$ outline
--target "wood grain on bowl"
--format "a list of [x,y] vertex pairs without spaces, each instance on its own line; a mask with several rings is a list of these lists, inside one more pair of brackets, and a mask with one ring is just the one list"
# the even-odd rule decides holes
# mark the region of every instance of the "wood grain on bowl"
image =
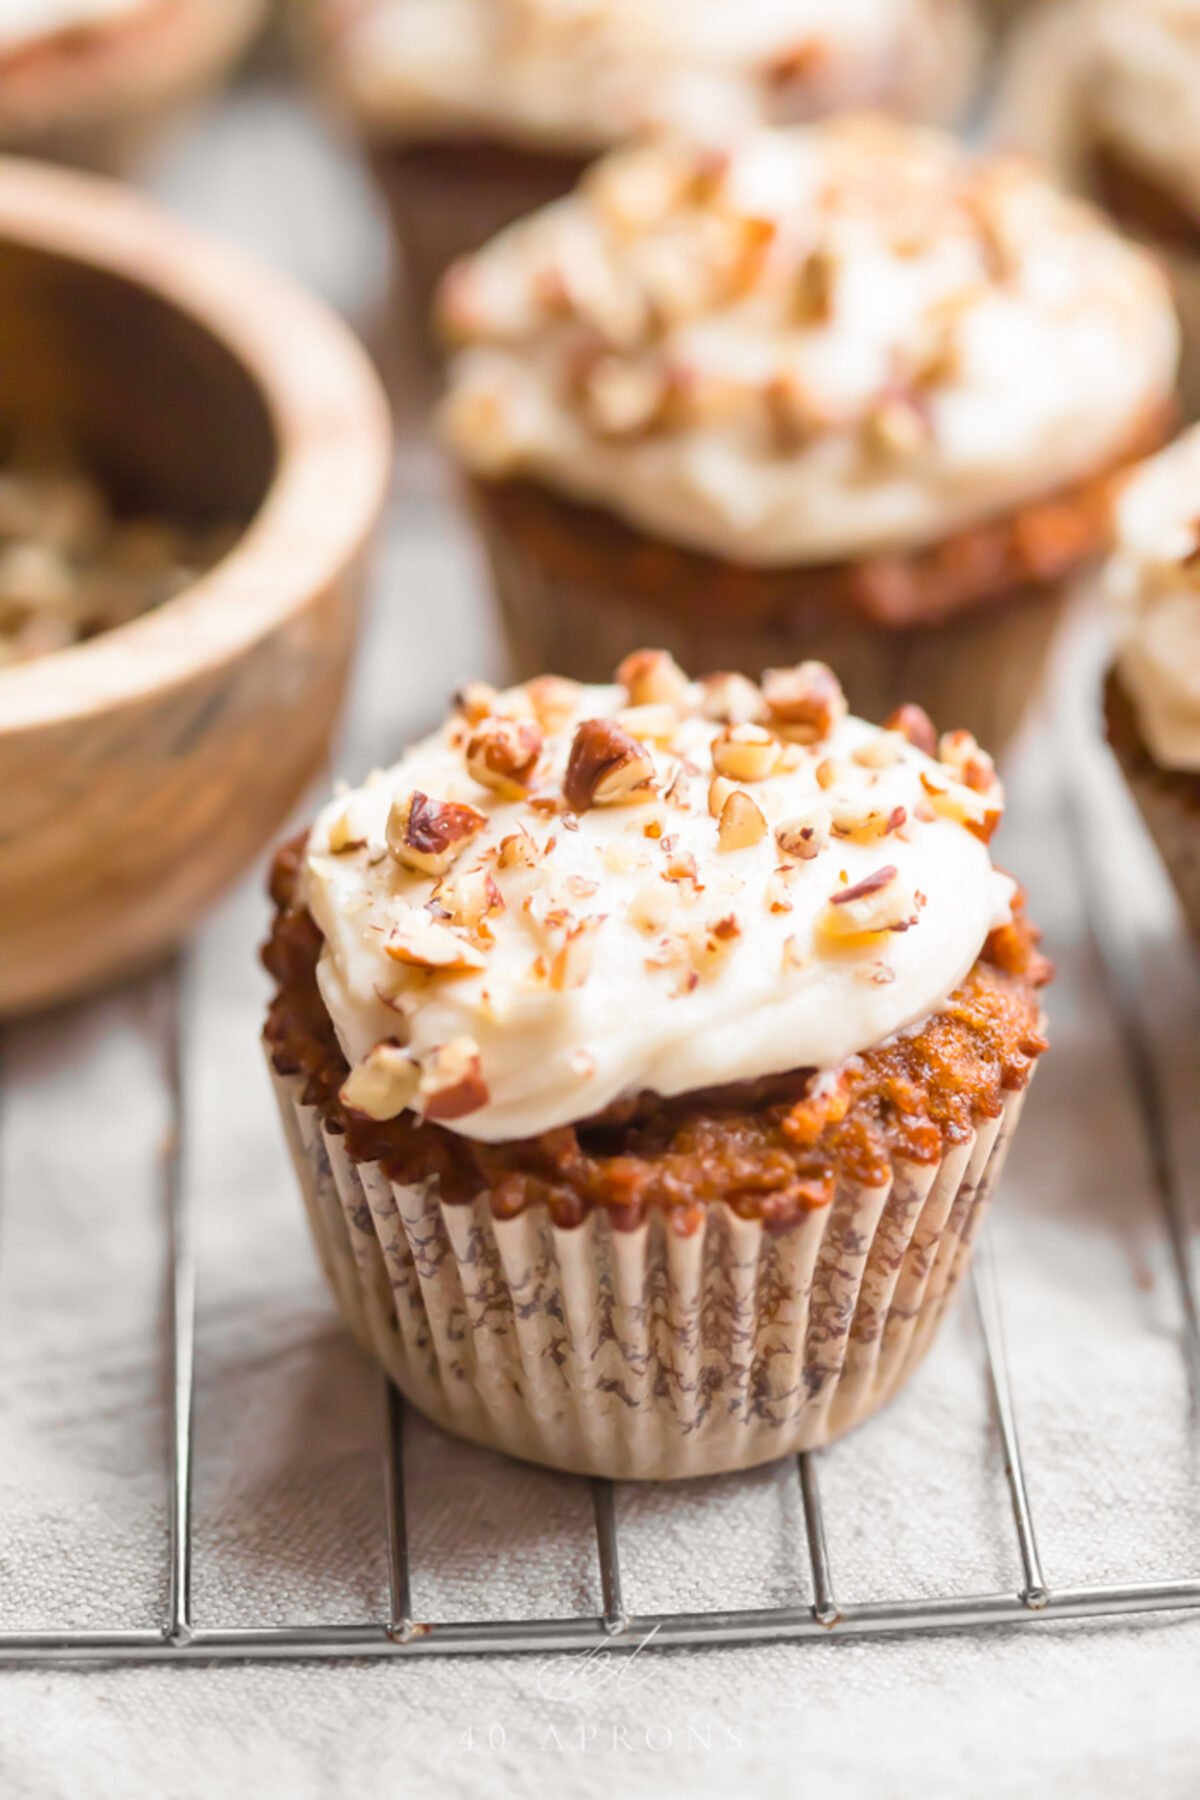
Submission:
[[50,430],[80,449],[120,503],[199,523],[234,516],[246,525],[230,554],[169,603],[89,642],[0,671],[0,1015],[47,1004],[143,964],[184,937],[203,908],[261,851],[326,758],[354,643],[364,554],[384,498],[392,447],[385,402],[365,354],[342,324],[288,283],[181,227],[129,192],[93,178],[0,160],[0,426],[16,431]]

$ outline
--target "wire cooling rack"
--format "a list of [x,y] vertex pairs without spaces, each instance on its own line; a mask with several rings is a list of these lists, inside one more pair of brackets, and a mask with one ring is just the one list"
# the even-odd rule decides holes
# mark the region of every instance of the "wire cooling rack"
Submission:
[[[610,1650],[946,1632],[970,1629],[1034,1628],[1061,1621],[1200,1611],[1200,1573],[1164,1582],[1060,1587],[1049,1580],[1038,1549],[1006,1352],[996,1272],[986,1238],[976,1251],[972,1280],[991,1410],[1004,1452],[1005,1470],[1022,1578],[1018,1592],[952,1593],[940,1597],[840,1603],[827,1545],[816,1454],[800,1454],[797,1464],[813,1597],[806,1605],[668,1614],[632,1614],[624,1603],[613,1483],[591,1481],[602,1610],[598,1614],[564,1618],[429,1622],[414,1617],[404,1478],[404,1405],[396,1390],[385,1387],[382,1427],[389,1602],[387,1616],[352,1624],[220,1628],[194,1623],[191,1596],[196,1261],[191,1208],[181,1169],[184,1121],[178,969],[163,988],[168,998],[160,1036],[173,1122],[162,1167],[160,1205],[165,1224],[169,1319],[168,1595],[165,1615],[157,1625],[96,1630],[0,1631],[0,1666],[268,1661]],[[1129,940],[1104,902],[1105,882],[1085,879],[1089,925],[1126,1049],[1130,1080],[1147,1145],[1181,1300],[1181,1345],[1193,1396],[1200,1400],[1200,1282],[1187,1210],[1170,1151],[1164,1098],[1151,1044],[1136,1001],[1137,971]],[[1068,790],[1062,816],[1085,878],[1094,854],[1086,810]]]

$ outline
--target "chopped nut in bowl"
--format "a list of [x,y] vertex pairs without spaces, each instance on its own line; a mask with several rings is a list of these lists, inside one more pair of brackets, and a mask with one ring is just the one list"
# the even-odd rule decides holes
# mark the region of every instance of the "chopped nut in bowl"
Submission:
[[25,459],[20,455],[0,462],[0,667],[69,647],[126,623],[187,588],[222,557],[236,539],[238,529],[232,525],[193,529],[162,518],[116,517],[100,483],[83,473],[63,454]]
[[[363,787],[332,801],[275,859],[267,966],[277,985],[264,1037],[284,1125],[319,1246],[349,1324],[413,1403],[452,1431],[532,1460],[595,1475],[666,1478],[739,1468],[831,1441],[884,1405],[919,1361],[960,1278],[1044,1041],[1040,990],[1050,975],[1015,883],[994,866],[987,845],[1004,809],[1000,778],[968,733],[937,733],[916,707],[879,729],[849,714],[835,672],[816,663],[694,682],[663,652],[637,651],[603,687],[536,679],[502,692],[473,686],[440,728]],[[522,746],[538,696],[558,702],[538,730],[535,769],[503,781],[479,746]],[[620,722],[649,705],[663,712],[653,732],[636,737]],[[665,1314],[644,1304],[655,1292],[673,1297]]]
[[[571,196],[512,227],[458,268],[442,294],[454,354],[441,421],[487,551],[518,674],[550,665],[584,680],[602,676],[650,632],[681,662],[707,668],[823,662],[838,668],[852,706],[876,718],[909,701],[957,720],[999,754],[1013,736],[1037,690],[1065,604],[1102,552],[1118,478],[1134,459],[1160,443],[1172,419],[1179,331],[1168,290],[1156,265],[1101,218],[1020,161],[982,156],[935,132],[863,115],[695,141],[663,137],[619,149],[593,165]],[[823,722],[823,699],[796,673],[763,680],[764,713],[798,743]]]
[[0,169],[0,696],[0,1016],[48,1004],[147,963],[186,936],[202,910],[253,859],[325,760],[353,648],[363,556],[384,489],[391,447],[385,405],[365,357],[342,325],[289,285],[177,225],[132,193],[98,179],[13,160]]

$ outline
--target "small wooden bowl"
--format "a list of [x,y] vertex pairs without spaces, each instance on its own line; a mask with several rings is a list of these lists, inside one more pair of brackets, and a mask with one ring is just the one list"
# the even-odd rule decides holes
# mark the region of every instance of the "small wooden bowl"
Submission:
[[229,517],[247,522],[230,554],[176,599],[82,645],[0,670],[0,1016],[56,1001],[144,964],[185,936],[204,907],[258,854],[325,761],[353,650],[364,553],[381,508],[391,463],[391,430],[383,395],[365,355],[346,327],[291,285],[176,224],[130,192],[92,177],[0,160],[0,425],[59,433],[97,471],[116,503],[201,524]]
[[0,148],[117,174],[129,168],[172,121],[228,75],[262,25],[268,0],[144,0],[141,6],[73,27],[48,30],[0,56]]

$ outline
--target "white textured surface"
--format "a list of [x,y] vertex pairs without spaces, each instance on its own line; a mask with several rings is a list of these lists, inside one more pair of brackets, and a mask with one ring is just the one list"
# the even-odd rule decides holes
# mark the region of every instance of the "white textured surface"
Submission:
[[[644,1794],[885,1797],[1194,1794],[1200,1618],[1182,1622],[661,1654],[573,1699],[549,1699],[535,1663],[516,1659],[394,1665],[0,1673],[0,1788],[8,1800],[249,1794],[305,1800],[522,1795],[551,1789],[563,1800]],[[7,1033],[0,1145],[0,1620],[6,1625],[154,1623],[163,1604],[164,1516],[160,1258],[151,1175],[165,1115],[144,991]],[[1000,855],[1027,877],[1062,973],[1050,1001],[1055,1047],[1039,1078],[994,1219],[1013,1367],[1041,1546],[1051,1583],[1200,1574],[1196,1436],[1189,1436],[1173,1289],[1126,1080],[1067,858],[1057,762],[1044,739],[1030,745],[1015,779]],[[380,1617],[385,1604],[376,1375],[337,1327],[306,1242],[255,1038],[266,983],[251,968],[266,910],[255,880],[225,906],[195,947],[187,1001],[188,1176],[198,1209],[201,1251],[197,1442],[196,1618],[204,1624]],[[1017,1587],[1018,1563],[966,1307],[903,1400],[821,1463],[835,1584],[845,1598]],[[460,1448],[418,1424],[410,1436],[410,1497],[418,1611],[442,1618],[599,1608],[587,1489]],[[389,758],[467,670],[494,672],[469,556],[417,454],[406,455],[346,768]],[[725,1482],[623,1491],[618,1506],[628,1599],[639,1609],[781,1601],[808,1592],[796,1478],[783,1466]],[[1196,988],[1163,889],[1103,759],[1094,758],[1089,790],[1104,819],[1103,858],[1143,931],[1145,994],[1171,1074],[1183,1157],[1196,1152]],[[357,189],[320,163],[323,218],[295,253],[334,284],[345,279],[347,240],[373,254]],[[241,220],[287,207],[251,161],[227,197]],[[223,211],[188,152],[168,187],[191,211]],[[236,170],[245,115],[233,112],[207,166]],[[553,1677],[581,1680],[571,1659],[555,1659]],[[274,111],[278,143],[294,128]]]

